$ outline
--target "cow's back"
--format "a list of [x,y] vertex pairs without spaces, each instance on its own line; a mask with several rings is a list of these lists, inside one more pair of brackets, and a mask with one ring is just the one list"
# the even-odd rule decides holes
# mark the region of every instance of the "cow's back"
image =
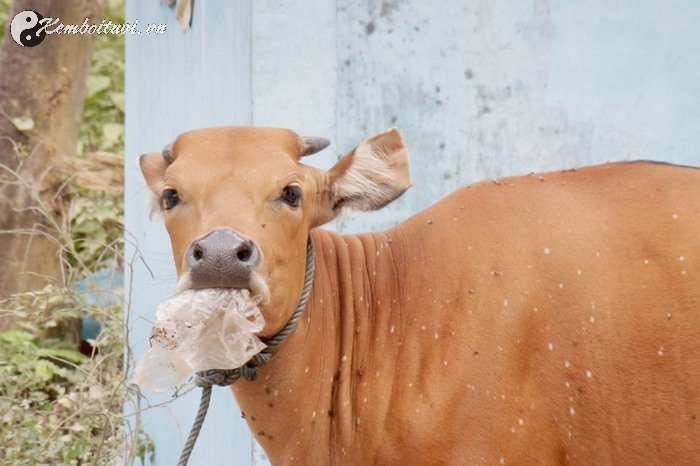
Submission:
[[[398,273],[398,302],[388,311],[403,339],[395,348],[392,406],[386,424],[398,426],[386,434],[386,455],[430,447],[438,460],[456,463],[470,457],[470,462],[539,463],[564,462],[599,464],[689,464],[700,460],[700,185],[700,170],[642,162],[613,164],[576,170],[490,181],[464,188],[388,233],[389,242],[394,245],[393,273]],[[432,407],[431,413],[408,413],[416,407]],[[377,338],[377,344],[389,344],[392,335]],[[415,434],[398,434],[402,428]]]

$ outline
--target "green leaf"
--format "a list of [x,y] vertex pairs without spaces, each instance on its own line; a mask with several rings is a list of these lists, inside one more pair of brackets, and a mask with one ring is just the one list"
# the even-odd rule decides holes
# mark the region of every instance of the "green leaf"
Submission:
[[9,330],[0,334],[0,341],[7,344],[12,345],[20,345],[26,342],[33,342],[34,336],[28,332],[20,330]]
[[12,122],[16,129],[23,132],[32,130],[34,127],[34,121],[31,117],[27,118],[15,117],[11,119],[11,123]]
[[35,376],[41,381],[46,382],[50,381],[53,377],[54,373],[53,368],[51,364],[47,362],[39,361],[36,365],[34,371]]
[[103,127],[104,144],[108,147],[115,145],[122,137],[124,133],[124,125],[120,123],[106,123]]
[[88,98],[92,97],[101,92],[109,88],[111,84],[111,80],[108,76],[100,75],[92,75],[88,77],[87,83],[86,96]]
[[77,351],[73,350],[58,348],[43,348],[38,351],[39,357],[45,357],[63,360],[78,364],[83,361],[86,357],[81,353]]
[[111,93],[110,97],[112,102],[117,109],[124,114],[125,110],[125,94],[122,92],[114,92],[116,93]]

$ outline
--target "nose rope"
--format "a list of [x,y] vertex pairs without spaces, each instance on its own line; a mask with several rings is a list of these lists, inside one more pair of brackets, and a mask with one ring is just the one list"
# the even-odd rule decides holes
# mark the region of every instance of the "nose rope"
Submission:
[[289,321],[281,330],[269,339],[260,338],[267,346],[259,353],[254,356],[244,365],[235,369],[215,369],[197,372],[194,383],[202,388],[202,392],[199,409],[186,443],[179,459],[178,466],[186,466],[199,434],[208,410],[213,385],[226,386],[233,384],[242,377],[250,381],[255,380],[259,373],[260,367],[269,361],[276,347],[290,335],[296,326],[307,303],[311,291],[314,273],[314,257],[312,240],[310,235],[307,242],[305,277],[299,302]]

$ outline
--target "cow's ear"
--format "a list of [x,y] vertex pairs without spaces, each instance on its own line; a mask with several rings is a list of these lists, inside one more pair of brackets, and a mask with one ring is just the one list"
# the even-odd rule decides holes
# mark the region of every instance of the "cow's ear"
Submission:
[[366,139],[334,165],[328,173],[333,212],[334,217],[345,209],[368,211],[379,209],[402,195],[411,185],[408,160],[408,153],[400,133],[395,127],[377,134]]
[[156,196],[160,195],[165,172],[170,162],[164,155],[162,152],[154,152],[141,155],[139,161],[142,172],[146,182],[151,190]]

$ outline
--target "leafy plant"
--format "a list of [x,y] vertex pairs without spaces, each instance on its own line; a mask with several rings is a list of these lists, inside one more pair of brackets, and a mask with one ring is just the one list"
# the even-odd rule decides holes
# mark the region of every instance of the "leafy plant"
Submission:
[[[152,441],[140,431],[127,436],[122,406],[126,398],[137,395],[129,391],[122,366],[125,338],[123,330],[121,305],[92,305],[81,293],[49,285],[40,291],[17,294],[10,299],[0,302],[0,315],[14,314],[22,318],[21,328],[0,333],[0,436],[0,463],[18,465],[65,464],[123,464],[140,457],[143,461],[153,449]],[[101,323],[102,331],[92,343],[93,353],[90,358],[78,352],[73,342],[45,337],[68,320],[86,314]]]
[[[128,336],[125,330],[121,289],[99,284],[96,271],[107,268],[120,270],[123,259],[123,192],[120,178],[109,176],[111,172],[122,172],[122,166],[114,164],[109,168],[100,167],[95,174],[109,180],[98,187],[81,184],[82,169],[67,169],[64,183],[53,197],[65,202],[56,209],[50,206],[37,193],[35,210],[40,211],[50,227],[47,231],[63,249],[67,287],[49,286],[41,290],[16,294],[0,300],[0,320],[7,316],[18,322],[18,327],[0,334],[0,465],[121,465],[144,461],[154,453],[153,441],[140,429],[140,393],[126,381],[129,363]],[[124,116],[124,35],[97,35],[90,74],[88,78],[82,125],[76,154],[68,160],[86,164],[96,152],[119,161],[116,153],[123,150]],[[99,335],[89,341],[93,351],[88,357],[77,351],[80,335],[70,332],[87,316],[100,325]],[[115,23],[124,23],[124,0],[105,0],[105,17]],[[31,188],[16,171],[2,166],[0,182]],[[0,0],[0,34],[6,24],[12,0]],[[15,148],[20,159],[26,159],[27,149],[18,144]],[[88,290],[78,291],[78,282],[94,284]]]
[[113,267],[115,263],[121,263],[123,248],[124,210],[122,196],[117,197],[104,191],[91,191],[83,189],[75,189],[71,198],[68,213],[68,220],[69,236],[73,246],[67,252],[67,260],[71,267],[79,272],[78,276],[84,276],[106,267]]
[[[69,183],[67,187],[69,202],[67,227],[72,244],[67,250],[67,264],[77,272],[76,280],[103,267],[112,267],[122,260],[124,219],[124,204],[120,189],[109,191],[82,188],[75,183]],[[87,81],[83,119],[78,144],[77,156],[85,158],[88,153],[99,151],[122,151],[124,143],[124,36],[116,34],[102,34],[97,36],[90,72]],[[116,24],[123,24],[125,20],[124,0],[108,0],[105,4],[105,18]],[[112,169],[124,170],[121,166]]]
[[[91,67],[91,71],[87,81],[83,121],[78,144],[78,154],[100,150],[107,151],[122,151],[124,140],[124,120],[125,106],[124,83],[124,36],[117,34],[101,34],[97,36]],[[125,20],[124,1],[109,0],[105,4],[105,18],[117,24],[123,24]]]

